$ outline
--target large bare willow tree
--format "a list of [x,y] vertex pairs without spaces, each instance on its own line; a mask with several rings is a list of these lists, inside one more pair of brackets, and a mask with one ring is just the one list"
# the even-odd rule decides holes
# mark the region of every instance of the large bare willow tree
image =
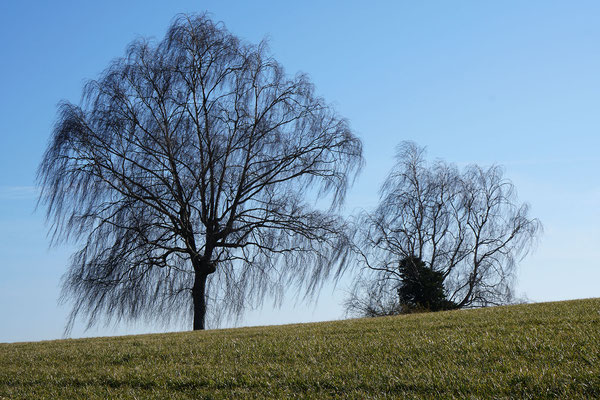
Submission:
[[[334,215],[351,181],[362,165],[361,142],[353,135],[347,122],[314,93],[313,86],[304,74],[288,78],[279,64],[268,55],[264,45],[246,44],[206,17],[183,15],[176,18],[162,41],[137,40],[130,45],[125,57],[115,60],[97,79],[86,83],[81,104],[60,103],[57,123],[38,173],[42,202],[46,206],[55,242],[74,240],[80,247],[63,279],[61,299],[74,302],[67,329],[79,315],[86,315],[90,326],[102,315],[111,320],[146,318],[169,320],[193,314],[193,329],[204,329],[208,301],[211,305],[211,315],[216,319],[238,315],[247,304],[259,304],[266,294],[278,298],[291,286],[309,295],[318,289],[323,279],[338,273],[348,246],[343,221]],[[330,206],[315,207],[317,199],[326,200]]]
[[[372,212],[365,212],[358,218],[356,244],[360,264],[364,266],[347,304],[349,311],[365,315],[387,314],[401,312],[405,306],[401,300],[406,284],[421,280],[424,285],[426,279],[441,280],[446,300],[441,302],[450,308],[459,308],[503,304],[511,300],[515,266],[528,252],[541,230],[541,222],[529,216],[528,204],[518,202],[514,185],[504,177],[502,169],[496,165],[486,168],[471,164],[461,171],[454,165],[441,161],[430,163],[425,159],[425,150],[410,141],[398,146],[397,162],[382,187],[379,206]],[[426,276],[410,276],[411,282],[407,282],[407,270],[411,275],[432,271]],[[404,265],[411,260],[410,268]]]

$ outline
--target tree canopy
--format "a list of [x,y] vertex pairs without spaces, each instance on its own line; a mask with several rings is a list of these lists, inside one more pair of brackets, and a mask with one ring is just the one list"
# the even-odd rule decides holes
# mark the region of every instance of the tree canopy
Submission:
[[500,166],[485,167],[469,165],[461,171],[455,165],[442,161],[428,163],[425,158],[425,149],[407,141],[398,147],[397,162],[382,187],[379,206],[373,212],[365,212],[359,216],[356,226],[356,248],[363,273],[357,277],[355,289],[348,303],[351,310],[373,314],[377,307],[398,310],[398,303],[407,299],[395,297],[404,285],[409,284],[403,263],[407,260],[420,260],[424,266],[442,278],[446,299],[458,308],[503,304],[511,300],[515,266],[528,252],[541,229],[540,221],[529,216],[529,205],[518,202],[514,185],[504,177]]
[[[348,246],[343,221],[334,212],[344,199],[349,183],[363,164],[361,142],[331,106],[315,94],[314,87],[305,75],[287,76],[280,64],[269,56],[265,44],[247,44],[205,16],[181,15],[174,20],[164,39],[157,42],[140,39],[131,43],[124,57],[118,58],[96,79],[86,83],[81,104],[61,102],[55,127],[39,169],[40,201],[46,206],[55,242],[74,241],[79,247],[62,282],[62,300],[74,302],[68,328],[78,315],[86,315],[91,325],[101,316],[116,320],[140,318],[170,320],[192,314],[194,329],[204,329],[207,301],[214,321],[239,314],[247,304],[259,304],[266,294],[281,298],[284,288],[295,285],[313,294],[325,278],[340,271]],[[311,206],[320,198],[330,205],[322,209]]]

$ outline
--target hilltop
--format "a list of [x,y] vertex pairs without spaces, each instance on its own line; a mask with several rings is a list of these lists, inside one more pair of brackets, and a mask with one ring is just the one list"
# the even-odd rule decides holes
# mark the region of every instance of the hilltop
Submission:
[[356,319],[318,323],[191,332],[24,343],[0,344],[0,399],[115,398],[176,399],[265,398],[592,398],[600,398],[600,298],[571,301],[523,305],[366,319]]

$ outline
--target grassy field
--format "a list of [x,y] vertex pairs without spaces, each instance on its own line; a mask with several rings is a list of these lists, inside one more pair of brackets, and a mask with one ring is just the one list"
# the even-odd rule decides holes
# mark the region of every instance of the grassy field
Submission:
[[358,319],[321,323],[105,338],[51,341],[32,343],[0,344],[0,399],[91,399],[122,398],[141,399],[300,398],[587,398],[600,398],[600,299],[571,301],[369,319]]

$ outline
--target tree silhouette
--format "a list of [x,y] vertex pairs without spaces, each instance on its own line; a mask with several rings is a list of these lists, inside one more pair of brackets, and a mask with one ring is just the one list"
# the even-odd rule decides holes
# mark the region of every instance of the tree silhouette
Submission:
[[397,309],[399,300],[376,303],[368,298],[380,296],[387,298],[405,285],[412,285],[401,266],[407,260],[420,260],[432,274],[441,276],[449,304],[461,308],[505,303],[511,300],[515,263],[527,253],[541,229],[540,221],[529,217],[529,206],[518,203],[513,184],[503,177],[502,169],[496,165],[488,168],[472,165],[461,171],[454,165],[441,161],[429,165],[424,158],[424,149],[408,142],[399,145],[396,164],[382,186],[380,205],[372,212],[365,212],[358,218],[355,242],[360,264],[363,268],[347,306],[351,310],[359,313],[378,304],[385,304],[392,310]]
[[[86,83],[81,105],[61,102],[55,128],[37,174],[41,189],[40,202],[46,205],[55,243],[72,240],[80,245],[62,282],[62,301],[74,301],[67,331],[79,314],[86,314],[90,326],[102,315],[115,320],[141,318],[171,320],[193,314],[193,329],[204,329],[207,301],[212,303],[214,320],[239,315],[247,304],[258,305],[267,294],[280,299],[286,287],[304,288],[306,295],[314,294],[324,279],[339,272],[349,245],[342,220],[333,213],[342,202],[350,181],[362,165],[362,146],[345,121],[316,94],[306,75],[286,76],[281,65],[267,55],[265,45],[248,45],[205,16],[177,16],[163,41],[134,40],[124,57],[115,60],[98,79]],[[306,199],[329,201],[330,207],[325,211],[312,207]]]

